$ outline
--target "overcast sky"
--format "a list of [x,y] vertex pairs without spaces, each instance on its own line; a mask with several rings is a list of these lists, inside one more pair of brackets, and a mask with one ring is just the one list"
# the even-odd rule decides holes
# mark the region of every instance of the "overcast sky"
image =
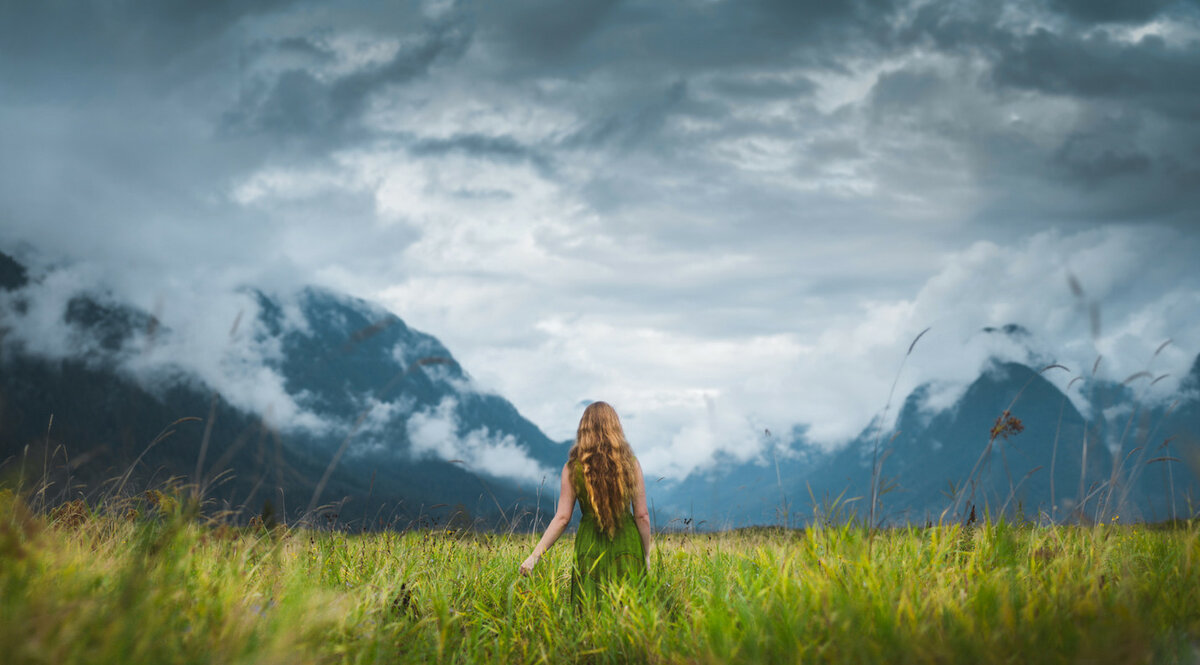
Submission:
[[[84,271],[71,285],[102,283],[179,327],[231,317],[217,295],[247,283],[280,290],[312,282],[380,302],[413,326],[441,338],[481,387],[503,394],[555,439],[571,438],[584,401],[605,398],[618,408],[635,449],[652,471],[680,477],[720,450],[753,457],[765,427],[779,433],[804,424],[813,443],[833,447],[855,435],[879,412],[911,340],[930,326],[903,369],[897,395],[926,380],[937,385],[931,407],[949,405],[990,356],[1063,363],[1078,375],[1103,353],[1103,371],[1118,380],[1145,367],[1163,340],[1173,339],[1150,369],[1180,377],[1200,348],[1200,4],[1192,0],[1050,0],[1023,2],[794,1],[344,2],[134,0],[103,2],[0,1],[0,244]],[[979,331],[1011,322],[1031,333],[1016,340]],[[1087,308],[1100,310],[1100,335],[1093,337]],[[1162,396],[1178,387],[1174,378],[1154,387]]]

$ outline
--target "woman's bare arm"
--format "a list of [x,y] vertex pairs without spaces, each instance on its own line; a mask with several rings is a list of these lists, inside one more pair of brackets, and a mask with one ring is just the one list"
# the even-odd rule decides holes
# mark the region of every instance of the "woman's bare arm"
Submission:
[[569,464],[564,466],[562,471],[560,492],[557,510],[542,537],[535,547],[533,551],[521,565],[519,570],[522,575],[528,575],[539,561],[543,553],[553,545],[565,530],[573,514],[575,501],[575,494],[570,477]]
[[635,458],[636,471],[635,476],[635,489],[633,501],[633,513],[636,525],[640,535],[648,569],[649,567],[649,559],[652,542],[652,537],[649,513],[647,506],[644,476],[639,462]]

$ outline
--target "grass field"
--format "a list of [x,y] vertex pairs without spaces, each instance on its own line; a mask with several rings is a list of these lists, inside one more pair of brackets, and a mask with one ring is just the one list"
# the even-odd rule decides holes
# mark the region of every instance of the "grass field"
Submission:
[[326,531],[242,529],[202,523],[181,502],[159,496],[99,513],[77,504],[44,516],[32,514],[10,491],[0,491],[0,661],[14,663],[731,662],[964,662],[1200,662],[1200,522],[1161,528],[1113,523],[1086,528],[993,524],[869,531],[856,526],[657,536],[650,581],[641,587],[612,586],[604,602],[576,609],[569,599],[571,540],[565,536],[528,579],[516,574],[535,537],[432,530],[352,535]]

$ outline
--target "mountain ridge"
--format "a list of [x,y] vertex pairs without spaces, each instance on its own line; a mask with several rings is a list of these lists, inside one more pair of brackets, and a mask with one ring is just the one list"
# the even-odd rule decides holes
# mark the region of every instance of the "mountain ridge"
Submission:
[[[294,402],[305,422],[269,423],[265,414],[231,402],[229,396],[184,364],[160,363],[146,380],[146,368],[131,369],[130,358],[143,361],[149,344],[170,344],[173,333],[153,315],[93,291],[72,294],[59,313],[58,326],[77,351],[57,357],[32,353],[14,332],[29,302],[25,287],[36,282],[18,262],[0,252],[0,270],[8,313],[0,329],[0,461],[27,467],[29,445],[45,464],[62,466],[56,479],[61,496],[100,495],[111,479],[130,471],[129,487],[152,486],[168,477],[207,485],[213,504],[224,510],[239,508],[244,520],[270,500],[289,520],[301,517],[322,476],[329,474],[316,503],[358,503],[360,527],[374,513],[390,515],[390,523],[470,514],[489,524],[527,513],[535,487],[536,469],[566,453],[501,397],[477,390],[449,351],[432,336],[410,329],[399,317],[370,303],[311,286],[300,290],[292,298],[247,289],[258,310],[252,320],[233,323],[246,329],[242,343],[276,350],[261,356],[265,369],[278,375],[283,397]],[[514,476],[498,476],[473,466],[476,457],[499,450],[514,458]],[[418,415],[428,427],[418,432],[408,425]],[[234,473],[213,482],[225,470],[211,467],[224,464]],[[165,439],[151,445],[162,429],[173,432]],[[441,453],[448,451],[463,453],[453,460]]]
[[[54,326],[73,354],[33,353],[15,329],[35,304],[30,293],[40,278],[0,252],[0,411],[0,462],[27,468],[58,467],[58,495],[98,494],[124,474],[130,487],[151,487],[169,477],[206,486],[214,508],[248,516],[272,508],[291,521],[307,513],[309,505],[325,506],[322,515],[354,513],[356,526],[395,526],[458,515],[511,528],[551,510],[558,469],[572,441],[554,442],[501,396],[478,389],[444,344],[376,304],[312,285],[279,294],[244,286],[251,316],[234,319],[218,365],[203,375],[192,365],[163,353],[180,334],[151,313],[123,303],[103,290],[82,290],[62,299]],[[921,384],[902,399],[893,425],[881,430],[878,417],[845,446],[827,453],[808,441],[803,424],[781,434],[763,431],[761,457],[746,463],[720,456],[705,470],[678,481],[646,478],[658,527],[717,528],[762,524],[800,525],[837,516],[864,519],[874,511],[879,524],[965,519],[971,510],[1086,520],[1110,513],[1148,520],[1178,515],[1189,493],[1199,495],[1190,465],[1200,433],[1200,355],[1180,384],[1184,397],[1174,407],[1139,403],[1129,385],[1086,379],[1087,390],[1105,395],[1096,414],[1085,414],[1042,373],[1062,370],[993,359],[947,409],[930,409],[931,384]],[[1036,360],[1027,328],[1014,324],[982,331],[1018,339]],[[877,510],[871,511],[872,464],[879,459]],[[990,435],[1009,415],[1022,423]]]
[[[1044,377],[1043,372],[1024,364],[993,359],[950,407],[930,412],[922,408],[931,384],[918,385],[903,401],[893,426],[880,431],[877,419],[850,441],[832,452],[823,452],[804,438],[803,428],[795,428],[786,442],[767,436],[764,458],[756,462],[713,467],[668,487],[665,511],[693,524],[718,528],[749,524],[801,525],[835,512],[839,518],[866,519],[870,512],[872,472],[877,449],[880,469],[876,517],[882,524],[931,522],[967,519],[971,511],[1045,516],[1056,521],[1096,519],[1098,512],[1120,513],[1128,519],[1163,519],[1171,515],[1166,489],[1145,472],[1147,461],[1165,455],[1143,455],[1127,462],[1114,458],[1104,439],[1110,430],[1124,431],[1125,422],[1085,417],[1062,391]],[[1200,432],[1200,400],[1184,400],[1172,414],[1162,407],[1138,405],[1130,407],[1158,425],[1130,442],[1146,450],[1154,444],[1149,435],[1170,436],[1169,432]],[[1173,491],[1177,510],[1186,492],[1198,493],[1195,435],[1176,442],[1182,451]],[[1200,357],[1183,385],[1200,384]],[[1001,428],[1006,413],[1019,421],[1022,429]]]

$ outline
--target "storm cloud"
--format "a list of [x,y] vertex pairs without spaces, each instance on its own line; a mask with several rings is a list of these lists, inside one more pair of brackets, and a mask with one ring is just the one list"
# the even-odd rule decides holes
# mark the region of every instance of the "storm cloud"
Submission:
[[[80,271],[122,297],[180,327],[230,309],[224,294],[246,284],[287,287],[312,282],[382,302],[407,322],[442,339],[477,380],[508,398],[556,439],[570,437],[581,399],[606,399],[619,407],[648,465],[677,477],[707,463],[715,451],[757,455],[757,431],[803,425],[816,444],[834,447],[856,433],[880,410],[904,348],[926,326],[935,356],[914,355],[900,388],[933,381],[946,404],[990,356],[1051,358],[1081,366],[1102,352],[1117,372],[1140,366],[1167,337],[1175,343],[1155,361],[1182,377],[1199,351],[1196,256],[1200,178],[1200,5],[1192,1],[846,2],[456,2],[327,4],[302,1],[6,3],[0,7],[0,248]],[[1073,275],[1104,314],[1102,334],[1093,337],[1067,276]],[[1031,331],[1021,346],[978,331],[1011,323]]]

